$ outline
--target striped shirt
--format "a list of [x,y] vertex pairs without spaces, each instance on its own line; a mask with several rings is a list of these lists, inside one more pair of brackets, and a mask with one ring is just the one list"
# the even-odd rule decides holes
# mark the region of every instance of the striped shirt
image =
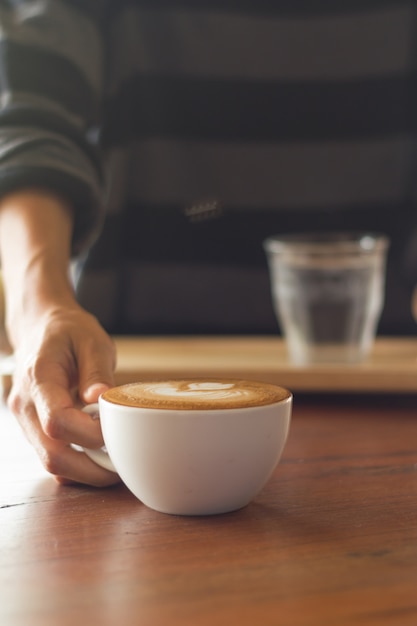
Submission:
[[3,194],[23,186],[42,186],[65,195],[73,203],[75,219],[73,253],[82,264],[76,292],[81,303],[96,315],[110,333],[267,333],[279,331],[273,312],[263,240],[273,233],[316,230],[378,230],[391,238],[385,307],[379,332],[401,334],[416,332],[410,309],[411,290],[417,281],[416,181],[417,73],[417,8],[415,0],[83,0],[0,1],[0,189]]

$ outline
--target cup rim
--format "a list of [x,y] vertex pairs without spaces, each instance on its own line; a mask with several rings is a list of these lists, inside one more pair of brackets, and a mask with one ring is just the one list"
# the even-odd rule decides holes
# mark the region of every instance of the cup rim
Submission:
[[312,232],[286,233],[270,236],[263,241],[264,250],[268,253],[298,253],[328,255],[353,253],[370,254],[377,252],[385,252],[388,248],[390,244],[389,237],[383,233],[371,231],[313,231]]
[[262,410],[279,405],[284,405],[293,401],[293,393],[286,387],[278,385],[282,390],[286,392],[285,396],[277,401],[264,404],[255,404],[246,406],[234,407],[221,407],[217,408],[212,406],[210,407],[188,408],[184,406],[180,407],[171,407],[143,406],[120,404],[107,399],[100,395],[98,401],[117,408],[118,411],[156,413],[162,414],[179,413],[192,416],[198,414],[204,415],[205,414],[214,413],[217,415],[238,413]]
[[[225,411],[238,410],[278,404],[284,401],[291,395],[291,391],[279,384],[241,377],[186,376],[166,378],[156,377],[147,381],[139,379],[135,382],[121,384],[107,390],[100,395],[100,400],[109,404],[119,407],[124,407],[130,410],[135,409],[198,412]],[[261,397],[245,397],[223,402],[221,398],[215,399],[201,397],[185,398],[173,395],[157,395],[153,397],[139,396],[135,392],[135,402],[129,403],[128,397],[131,387],[153,386],[163,386],[170,382],[185,383],[213,383],[224,382],[258,388],[262,387],[272,393],[266,393]],[[117,394],[121,389],[124,393],[126,401]],[[117,397],[105,397],[110,394]],[[276,398],[277,392],[280,397]]]

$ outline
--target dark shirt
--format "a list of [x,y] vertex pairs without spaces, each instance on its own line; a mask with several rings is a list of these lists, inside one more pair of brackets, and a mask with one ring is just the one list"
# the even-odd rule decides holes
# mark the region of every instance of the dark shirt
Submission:
[[198,0],[76,1],[53,0],[42,2],[0,2],[0,90],[0,192],[33,185],[59,191],[73,203],[75,219],[73,252],[83,264],[76,292],[81,303],[98,316],[110,333],[270,333],[279,330],[272,309],[263,239],[274,233],[319,230],[368,230],[386,232],[391,240],[388,266],[386,303],[379,331],[385,334],[407,334],[416,332],[410,309],[411,290],[417,282],[416,179],[416,47],[417,9],[415,1],[389,0],[239,0]]

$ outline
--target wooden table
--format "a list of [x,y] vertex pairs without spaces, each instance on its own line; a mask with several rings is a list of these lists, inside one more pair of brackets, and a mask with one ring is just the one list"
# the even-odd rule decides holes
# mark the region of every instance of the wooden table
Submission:
[[317,364],[313,366],[298,366],[290,362],[284,342],[277,336],[244,336],[224,337],[212,336],[198,337],[115,337],[118,354],[118,364],[115,382],[122,383],[147,378],[174,376],[228,376],[249,377],[280,384],[295,391],[312,392],[350,392],[417,393],[417,337],[378,337],[368,358],[360,364]]
[[103,490],[81,487],[59,487],[47,476],[11,416],[3,409],[0,414],[0,626],[73,626],[81,623],[104,626],[317,626],[415,626],[417,622],[417,398],[413,396],[296,396],[290,435],[283,459],[273,477],[253,503],[238,512],[220,516],[193,518],[169,516],[147,509],[122,486]]

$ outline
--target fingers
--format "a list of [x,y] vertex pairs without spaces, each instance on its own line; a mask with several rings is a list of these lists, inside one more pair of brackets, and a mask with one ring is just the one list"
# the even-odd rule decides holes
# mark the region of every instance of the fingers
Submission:
[[[109,486],[120,482],[118,475],[107,471],[96,464],[84,453],[74,449],[67,440],[78,439],[85,447],[97,447],[103,444],[99,424],[88,415],[75,409],[61,410],[54,414],[53,408],[48,419],[42,409],[38,411],[34,403],[28,403],[25,407],[12,390],[8,402],[9,406],[18,418],[27,438],[34,448],[45,470],[54,476],[57,481],[62,484],[79,483],[99,487]],[[72,432],[78,429],[79,435],[73,435]],[[94,432],[89,432],[89,425],[93,428]],[[71,427],[67,427],[66,423],[72,423]],[[82,419],[78,422],[77,417]]]
[[97,383],[91,384],[93,385],[88,385],[85,391],[80,390],[80,395],[86,404],[90,404],[98,401],[99,396],[112,386],[107,384]]
[[119,483],[120,479],[117,474],[108,471],[99,466],[90,459],[86,454],[58,441],[47,441],[43,435],[35,438],[34,445],[37,450],[42,463],[47,472],[53,475],[59,484],[84,484],[96,487],[104,487]]
[[99,421],[94,419],[87,413],[75,407],[66,401],[66,391],[56,385],[51,384],[46,387],[40,384],[33,395],[33,405],[40,423],[42,430],[49,439],[61,441],[67,444],[74,443],[84,447],[98,448],[104,444],[101,431]]
[[16,353],[16,370],[8,402],[9,407],[16,416],[27,437],[36,450],[45,469],[61,483],[75,482],[98,486],[110,485],[120,481],[118,476],[98,466],[82,452],[72,448],[71,444],[92,448],[102,447],[103,443],[99,420],[95,420],[80,409],[79,392],[84,403],[97,400],[98,395],[112,384],[115,355],[113,344],[98,324],[91,321],[91,315],[80,316],[79,323],[64,324],[60,322],[55,329],[50,323],[46,332],[37,334],[37,341],[30,350],[26,345]]
[[116,473],[108,471],[94,463],[84,452],[75,450],[71,447],[65,446],[58,449],[49,455],[48,461],[49,463],[48,470],[60,484],[84,484],[96,487],[105,487],[120,483],[120,478]]
[[39,422],[42,431],[49,439],[62,441],[67,444],[74,443],[87,447],[100,447],[103,443],[99,422],[75,406],[77,403],[76,394],[71,392],[71,387],[69,381],[68,365],[64,362],[60,363],[51,356],[46,358],[38,356],[30,366],[24,370],[13,386],[9,399],[9,407],[23,425],[25,430],[26,424]]
[[80,346],[78,356],[79,378],[79,393],[80,397],[84,402],[89,403],[97,401],[99,395],[105,391],[114,384],[114,371],[116,363],[116,351],[113,341],[106,335],[100,343],[87,343]]

